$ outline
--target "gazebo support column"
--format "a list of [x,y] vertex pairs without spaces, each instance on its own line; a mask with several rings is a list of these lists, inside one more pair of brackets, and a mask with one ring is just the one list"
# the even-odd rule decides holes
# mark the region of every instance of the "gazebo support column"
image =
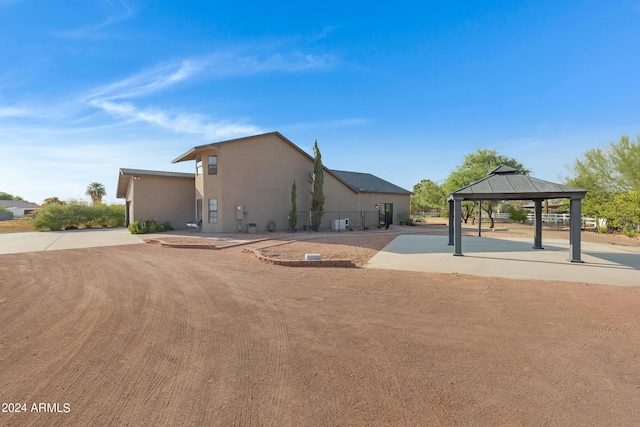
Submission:
[[463,256],[462,251],[462,235],[461,231],[462,225],[462,211],[461,206],[462,200],[454,199],[454,229],[455,233],[454,240],[454,256]]
[[542,246],[542,200],[534,200],[534,244],[533,249],[544,249]]
[[576,199],[572,198],[570,201],[570,262],[583,263],[581,259],[581,199]]
[[482,235],[481,229],[482,219],[482,201],[478,201],[478,237],[481,237]]
[[454,204],[453,200],[449,200],[448,204],[449,232],[449,240],[448,245],[453,247],[454,243]]

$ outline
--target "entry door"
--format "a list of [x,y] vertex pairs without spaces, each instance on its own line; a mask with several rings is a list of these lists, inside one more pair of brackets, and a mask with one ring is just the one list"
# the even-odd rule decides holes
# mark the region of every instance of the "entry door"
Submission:
[[391,203],[380,203],[379,206],[379,224],[382,225],[386,225],[387,221],[387,217],[389,222],[389,224],[393,224],[393,204]]

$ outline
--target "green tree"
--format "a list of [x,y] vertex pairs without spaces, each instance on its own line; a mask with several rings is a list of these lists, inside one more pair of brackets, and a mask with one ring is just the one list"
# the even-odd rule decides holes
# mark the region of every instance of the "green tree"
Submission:
[[297,224],[297,194],[296,183],[294,179],[292,186],[291,195],[291,209],[289,213],[289,222],[288,227],[290,232],[293,232]]
[[324,175],[322,160],[320,151],[316,140],[314,143],[314,166],[313,173],[309,173],[309,182],[311,185],[311,229],[318,232],[324,213],[324,208],[325,196],[323,191]]
[[[499,154],[496,150],[486,149],[479,149],[474,152],[466,155],[462,163],[448,176],[443,185],[444,191],[449,194],[470,184],[486,177],[490,171],[501,165],[509,166],[515,169],[522,174],[527,175],[531,172],[515,159]],[[494,228],[494,222],[493,213],[499,201],[483,201],[482,208],[486,212],[490,222],[490,227]],[[463,202],[463,218],[466,224],[467,219],[464,219],[465,211],[470,212],[474,210],[477,203],[473,202]]]
[[446,194],[438,184],[428,179],[423,179],[413,187],[413,193],[411,196],[411,208],[412,212],[421,212],[427,210],[444,208],[446,204]]
[[610,212],[607,212],[608,221],[611,221],[612,227],[619,229],[626,235],[630,237],[636,237],[640,232],[640,192],[631,189],[631,191],[618,194],[614,199],[612,204],[609,205]]
[[6,206],[2,205],[0,205],[0,212],[7,212],[8,210],[8,208]]
[[85,194],[90,196],[93,204],[98,203],[96,204],[102,203],[102,198],[106,195],[106,191],[104,185],[96,182],[92,182],[87,188]]
[[66,204],[66,202],[61,200],[57,197],[53,196],[55,197],[50,197],[45,199],[42,205],[43,207],[49,204],[57,204],[62,205]]
[[18,196],[15,196],[5,192],[0,192],[0,200],[10,200],[21,201],[25,202],[27,201]]
[[628,136],[621,136],[619,143],[612,142],[606,147],[587,150],[580,159],[576,160],[573,165],[569,167],[570,176],[565,177],[565,182],[570,185],[588,190],[585,198],[582,203],[582,212],[586,215],[598,218],[606,218],[610,226],[624,230],[625,224],[624,216],[628,216],[627,203],[629,199],[620,196],[625,193],[640,192],[640,134],[635,141],[630,140]]

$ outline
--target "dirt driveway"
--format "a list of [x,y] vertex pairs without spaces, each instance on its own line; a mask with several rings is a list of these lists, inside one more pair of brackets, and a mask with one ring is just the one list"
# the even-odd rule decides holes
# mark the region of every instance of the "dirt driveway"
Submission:
[[176,426],[465,425],[640,425],[640,289],[555,282],[517,281],[456,275],[357,269],[290,268],[260,263],[237,248],[219,250],[177,249],[148,244],[0,256],[0,400],[3,410],[27,409],[23,413],[0,412],[0,426],[166,425]]

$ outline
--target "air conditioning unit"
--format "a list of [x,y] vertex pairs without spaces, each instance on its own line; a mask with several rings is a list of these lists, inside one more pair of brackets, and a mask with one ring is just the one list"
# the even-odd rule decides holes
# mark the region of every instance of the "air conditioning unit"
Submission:
[[331,222],[331,229],[334,230],[346,230],[349,225],[349,221],[348,217],[343,219],[339,219],[333,220]]

